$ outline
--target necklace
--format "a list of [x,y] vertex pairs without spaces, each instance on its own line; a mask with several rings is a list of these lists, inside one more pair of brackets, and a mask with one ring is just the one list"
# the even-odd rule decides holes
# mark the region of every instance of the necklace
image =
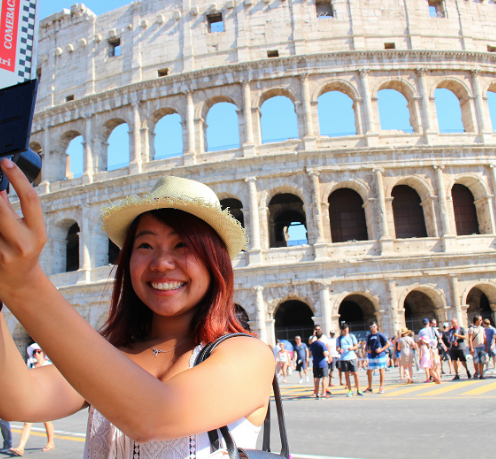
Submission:
[[180,345],[189,340],[189,338],[183,341],[173,348],[165,351],[163,350],[158,349],[154,347],[151,347],[145,340],[145,344],[152,350],[155,357],[156,357],[161,353],[168,353],[178,348]]

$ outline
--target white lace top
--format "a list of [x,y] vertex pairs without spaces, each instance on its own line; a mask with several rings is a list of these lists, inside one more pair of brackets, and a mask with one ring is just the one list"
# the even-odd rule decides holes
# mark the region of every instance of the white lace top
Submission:
[[[84,459],[205,459],[211,452],[211,448],[207,433],[200,434],[172,440],[152,442],[138,444],[124,434],[93,407],[90,407],[85,447]],[[244,417],[228,426],[238,447],[256,449],[256,443],[261,427],[255,426]],[[201,347],[197,345],[190,360],[190,368],[192,367]]]

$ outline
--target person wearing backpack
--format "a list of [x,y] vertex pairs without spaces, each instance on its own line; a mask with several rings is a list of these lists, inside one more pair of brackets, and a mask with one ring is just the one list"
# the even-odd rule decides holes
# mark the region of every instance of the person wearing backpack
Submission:
[[385,335],[379,332],[377,322],[373,321],[370,325],[371,334],[367,338],[367,344],[366,346],[368,354],[369,362],[367,374],[368,378],[368,388],[363,392],[372,392],[372,376],[375,369],[379,369],[380,379],[379,395],[384,393],[385,370],[387,362],[386,351],[390,346],[391,344]]
[[355,352],[359,347],[357,339],[354,335],[349,333],[349,325],[343,322],[340,327],[341,333],[337,340],[337,350],[340,355],[340,360],[339,364],[342,372],[345,372],[346,383],[348,390],[347,396],[349,397],[353,396],[353,392],[351,388],[350,372],[353,374],[358,397],[364,395],[362,391],[360,391],[359,378],[357,368],[357,356]]

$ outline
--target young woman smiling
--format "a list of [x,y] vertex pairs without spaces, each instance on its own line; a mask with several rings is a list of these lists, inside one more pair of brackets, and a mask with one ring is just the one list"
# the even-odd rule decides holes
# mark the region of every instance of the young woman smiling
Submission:
[[235,315],[233,296],[233,273],[231,260],[246,244],[245,231],[228,212],[222,210],[214,192],[202,183],[175,177],[162,177],[146,198],[130,197],[103,211],[103,226],[110,239],[122,249],[118,261],[108,321],[99,335],[71,306],[41,270],[38,259],[46,240],[42,210],[37,195],[19,169],[9,159],[3,159],[0,166],[19,196],[24,218],[17,216],[3,191],[0,197],[0,297],[29,333],[50,357],[54,365],[27,370],[0,313],[0,419],[39,423],[62,418],[90,405],[85,455],[87,459],[106,458],[127,459],[208,457],[211,450],[207,432],[228,424],[238,447],[254,448],[257,436],[266,414],[275,367],[273,355],[265,344],[249,337],[233,337],[219,345],[205,362],[193,367],[195,357],[203,346],[228,333],[244,332]]

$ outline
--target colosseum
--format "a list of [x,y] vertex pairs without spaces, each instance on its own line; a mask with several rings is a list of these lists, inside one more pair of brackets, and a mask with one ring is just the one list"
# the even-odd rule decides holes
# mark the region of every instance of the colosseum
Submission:
[[[221,201],[247,229],[251,245],[233,261],[236,278],[235,302],[253,330],[266,342],[310,334],[314,323],[320,323],[326,333],[345,319],[356,334],[364,333],[372,318],[388,336],[405,325],[418,331],[422,317],[437,317],[441,322],[455,317],[465,325],[475,312],[494,319],[496,308],[496,120],[488,100],[496,94],[496,0],[221,0],[159,0],[134,2],[98,17],[81,3],[41,21],[38,54],[39,93],[30,146],[44,158],[44,170],[35,185],[44,208],[49,239],[42,255],[42,267],[69,302],[97,329],[104,321],[116,252],[101,228],[100,208],[126,195],[147,193],[161,175],[170,174],[201,181],[212,187]],[[234,104],[239,130],[239,144],[221,149],[208,147],[207,115],[219,103]],[[299,135],[270,142],[264,134],[263,106],[276,96],[290,103]],[[327,93],[345,96],[354,121],[350,133],[327,135],[319,112]],[[406,99],[410,128],[403,130],[381,130],[379,91],[394,90]],[[159,121],[171,115],[180,117],[183,153],[163,158],[155,153],[154,140]],[[122,123],[129,127],[129,161],[117,169],[108,166],[109,136]],[[441,89],[455,97],[463,129],[443,129],[436,99]],[[83,175],[69,173],[67,148],[78,135],[84,137]],[[9,312],[6,320],[21,349],[30,338]],[[288,239],[288,227],[305,226],[305,239]],[[9,192],[18,207],[14,191]]]

